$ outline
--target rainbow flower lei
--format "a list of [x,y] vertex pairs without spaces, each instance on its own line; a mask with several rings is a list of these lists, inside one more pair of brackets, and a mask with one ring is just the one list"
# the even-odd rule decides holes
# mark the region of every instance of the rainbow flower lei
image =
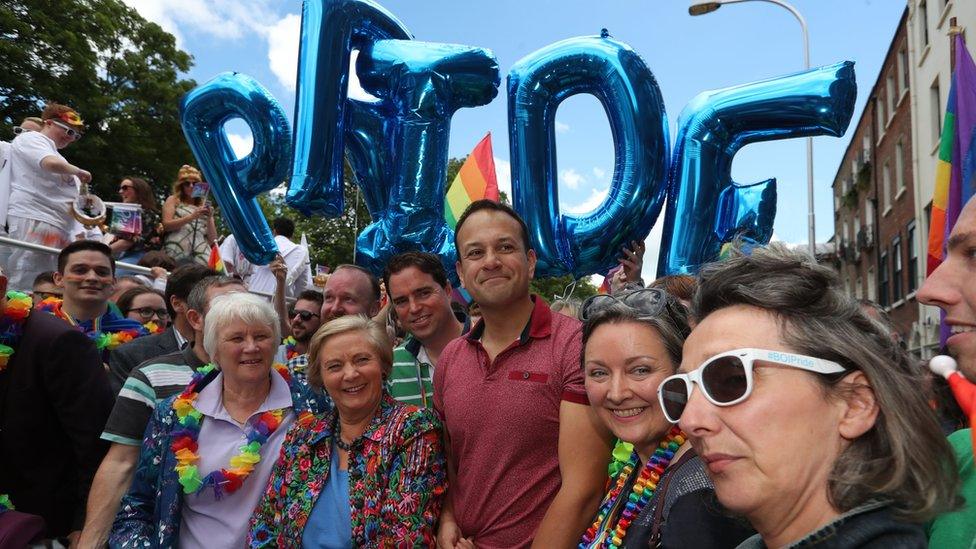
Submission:
[[4,370],[7,366],[23,333],[23,327],[30,314],[32,306],[32,298],[26,294],[14,291],[7,291],[7,304],[2,317],[0,317],[0,371]]
[[[264,412],[248,423],[245,435],[245,444],[240,446],[238,454],[230,459],[229,468],[221,468],[202,477],[196,465],[199,460],[198,449],[198,439],[203,417],[193,405],[199,395],[196,387],[217,368],[211,363],[198,369],[184,391],[174,401],[173,406],[181,427],[173,434],[171,448],[175,455],[177,462],[175,469],[185,494],[195,494],[212,485],[216,499],[237,491],[261,459],[260,451],[263,445],[281,424],[286,409],[282,408]],[[289,383],[290,379],[286,366],[275,363],[274,369]]]
[[286,359],[289,360],[299,355],[296,349],[296,345],[297,341],[293,336],[288,336],[282,341],[286,348]]
[[38,304],[35,308],[40,311],[54,315],[82,331],[95,342],[98,351],[111,351],[123,344],[149,333],[147,329],[137,322],[124,318],[108,318],[114,324],[121,324],[116,330],[103,327],[103,319],[111,315],[109,313],[93,320],[90,329],[85,328],[63,311],[61,298],[49,297]]
[[6,494],[0,494],[0,514],[10,510],[16,510],[8,495]]

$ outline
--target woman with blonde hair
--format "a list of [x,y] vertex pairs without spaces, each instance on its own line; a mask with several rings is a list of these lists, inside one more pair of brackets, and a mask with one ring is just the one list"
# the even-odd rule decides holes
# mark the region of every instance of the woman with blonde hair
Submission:
[[211,208],[204,196],[193,196],[193,187],[203,181],[199,169],[184,164],[179,171],[177,181],[173,184],[172,194],[164,201],[162,226],[166,232],[164,245],[166,252],[178,262],[189,260],[205,264],[209,258],[210,244],[216,240],[217,234]]

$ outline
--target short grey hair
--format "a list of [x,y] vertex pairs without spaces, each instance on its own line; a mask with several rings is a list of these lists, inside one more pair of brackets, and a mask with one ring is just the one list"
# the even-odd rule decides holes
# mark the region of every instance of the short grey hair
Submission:
[[206,315],[204,324],[203,347],[207,354],[213,358],[217,349],[219,332],[231,322],[239,320],[251,325],[267,325],[272,331],[273,337],[272,341],[281,342],[281,333],[278,316],[273,307],[267,300],[256,295],[244,292],[235,292],[214,297]]
[[[664,296],[664,307],[657,315],[647,316],[644,312],[619,302],[610,305],[596,313],[585,322],[583,326],[581,364],[585,362],[585,350],[589,339],[597,328],[604,324],[636,323],[645,325],[653,329],[659,336],[672,362],[672,369],[677,370],[682,360],[683,343],[690,333],[688,311],[678,299],[662,289]],[[612,296],[622,299],[632,292],[625,292]]]
[[328,339],[340,334],[357,331],[362,333],[364,337],[373,347],[381,364],[384,378],[388,378],[392,370],[393,356],[392,344],[383,324],[362,314],[343,316],[332,320],[323,325],[318,329],[309,342],[307,376],[308,383],[313,387],[321,389],[324,385],[321,370],[319,355],[322,347]]
[[868,379],[880,411],[874,427],[853,441],[838,455],[828,479],[828,498],[843,513],[874,498],[890,499],[895,513],[900,519],[923,523],[959,504],[956,495],[958,477],[953,454],[925,397],[923,379],[910,356],[892,339],[880,323],[869,318],[854,299],[844,293],[838,277],[830,268],[815,263],[808,255],[790,250],[779,243],[763,248],[754,248],[749,256],[735,246],[729,259],[704,266],[699,273],[698,290],[692,303],[692,313],[701,323],[712,313],[731,306],[742,305],[763,309],[779,321],[783,342],[796,352],[836,362],[847,368],[849,372],[829,376],[810,374],[821,386],[827,398],[844,398],[852,388],[840,382],[851,372],[860,371]]

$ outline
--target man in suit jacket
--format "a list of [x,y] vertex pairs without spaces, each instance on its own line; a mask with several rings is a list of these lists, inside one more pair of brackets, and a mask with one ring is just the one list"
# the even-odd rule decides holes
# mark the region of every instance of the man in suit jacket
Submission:
[[173,319],[172,325],[161,333],[136,339],[117,348],[109,356],[109,379],[114,394],[118,394],[129,375],[134,368],[145,361],[181,350],[188,340],[193,340],[193,330],[186,317],[187,299],[192,288],[203,278],[216,275],[214,271],[200,264],[187,264],[174,270],[167,279],[165,296],[171,319]]
[[[92,479],[108,446],[99,436],[112,407],[113,399],[99,352],[88,336],[59,318],[34,310],[24,323],[22,334],[5,342],[15,350],[7,366],[0,374],[0,493],[7,493],[17,510],[43,517],[47,525],[46,537],[76,539],[84,522],[85,504]],[[0,273],[0,313],[6,310],[7,278]]]

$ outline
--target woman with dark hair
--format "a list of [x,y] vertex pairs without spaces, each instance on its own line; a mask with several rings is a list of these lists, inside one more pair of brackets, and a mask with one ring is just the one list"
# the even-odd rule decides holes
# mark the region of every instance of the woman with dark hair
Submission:
[[843,290],[836,274],[805,255],[775,245],[754,250],[747,256],[735,251],[731,258],[703,267],[691,314],[699,321],[685,343],[680,373],[663,381],[659,390],[660,403],[669,420],[677,421],[705,462],[719,501],[731,511],[745,516],[759,533],[740,547],[809,547],[838,549],[860,547],[927,547],[923,523],[956,504],[957,477],[953,455],[926,400],[921,371],[881,324],[873,320]]
[[123,315],[144,325],[152,321],[159,328],[156,332],[160,331],[168,326],[170,320],[163,293],[157,290],[141,286],[129,289],[120,296],[116,303]]
[[152,188],[144,179],[136,177],[125,177],[120,184],[118,191],[124,204],[138,204],[141,208],[141,229],[140,233],[118,231],[112,233],[112,239],[109,243],[114,255],[120,260],[135,263],[148,251],[159,250],[162,246],[162,226],[160,220],[160,214]]
[[622,441],[633,444],[633,453],[611,480],[608,491],[592,524],[581,540],[580,547],[657,547],[732,548],[753,533],[746,523],[727,516],[715,500],[713,488],[704,471],[704,465],[680,430],[666,419],[657,403],[657,390],[661,381],[675,372],[682,359],[682,345],[690,330],[685,307],[675,298],[662,290],[649,288],[613,295],[600,295],[589,298],[580,309],[580,317],[584,322],[582,359],[587,397],[598,418]]
[[202,182],[200,170],[188,165],[183,165],[179,171],[177,181],[173,184],[172,194],[164,201],[162,225],[165,231],[165,251],[179,263],[186,260],[206,264],[209,256],[210,244],[216,240],[217,234],[211,209],[204,196],[194,196],[194,187]]

